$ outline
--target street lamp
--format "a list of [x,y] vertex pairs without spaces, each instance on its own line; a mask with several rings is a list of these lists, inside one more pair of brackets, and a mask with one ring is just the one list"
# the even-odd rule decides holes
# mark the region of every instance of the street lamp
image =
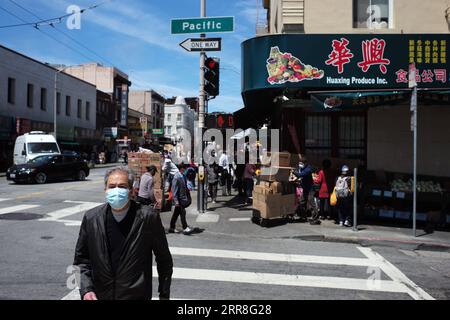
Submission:
[[70,66],[66,66],[66,67],[60,69],[55,72],[54,87],[54,136],[57,141],[57,78],[58,74],[62,72]]

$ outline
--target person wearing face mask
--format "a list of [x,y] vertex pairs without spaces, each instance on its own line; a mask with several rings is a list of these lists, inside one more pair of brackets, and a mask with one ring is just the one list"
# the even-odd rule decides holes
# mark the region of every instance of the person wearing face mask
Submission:
[[162,223],[158,211],[154,211],[151,206],[140,206],[130,199],[133,183],[133,174],[127,167],[117,167],[107,172],[105,176],[105,191],[106,203],[86,212],[83,218],[76,247],[73,265],[79,269],[79,281],[80,295],[83,300],[147,300],[152,298],[152,262],[154,253],[158,272],[159,285],[158,290],[160,299],[169,299],[171,281],[173,269],[173,262]]
[[313,186],[312,169],[310,165],[307,162],[306,158],[303,157],[299,162],[298,167],[292,172],[296,177],[300,179],[300,186],[302,189],[301,197],[299,203],[296,210],[296,214],[300,217],[301,222],[307,222],[307,212],[308,202],[309,196]]

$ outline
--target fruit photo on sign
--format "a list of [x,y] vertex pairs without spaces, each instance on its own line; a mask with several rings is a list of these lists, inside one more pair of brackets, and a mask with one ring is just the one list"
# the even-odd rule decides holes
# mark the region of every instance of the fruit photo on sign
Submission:
[[282,84],[286,82],[297,82],[305,80],[321,79],[324,75],[324,71],[314,67],[302,63],[301,60],[289,53],[281,53],[278,46],[271,48],[270,56],[267,61],[267,68],[269,76],[267,80],[270,84]]

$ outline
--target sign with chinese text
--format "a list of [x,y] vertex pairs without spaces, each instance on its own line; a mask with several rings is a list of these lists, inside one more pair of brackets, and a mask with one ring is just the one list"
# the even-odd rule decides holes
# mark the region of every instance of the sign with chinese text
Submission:
[[408,76],[410,63],[416,63],[416,75],[415,79],[419,88],[450,88],[450,64],[445,53],[450,51],[450,36],[445,34],[339,34],[335,35],[309,34],[283,34],[252,38],[242,43],[243,72],[242,91],[270,88],[286,87],[323,88],[375,89],[408,88],[409,80]]

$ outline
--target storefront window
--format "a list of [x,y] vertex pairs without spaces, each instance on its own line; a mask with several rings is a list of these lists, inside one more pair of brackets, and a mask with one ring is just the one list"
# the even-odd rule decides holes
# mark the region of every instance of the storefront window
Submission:
[[393,0],[353,0],[353,27],[356,28],[381,29],[393,28],[393,20],[392,16],[393,12]]

